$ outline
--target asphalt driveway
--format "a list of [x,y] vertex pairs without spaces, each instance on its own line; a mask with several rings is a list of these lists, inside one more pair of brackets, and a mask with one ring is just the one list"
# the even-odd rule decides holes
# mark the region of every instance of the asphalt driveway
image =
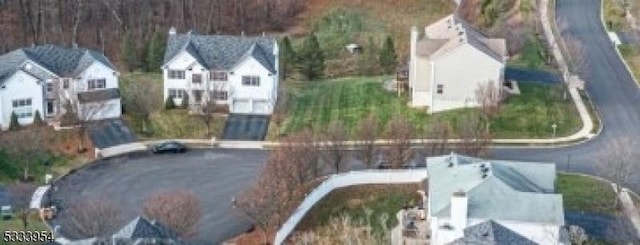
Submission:
[[269,121],[269,116],[263,115],[232,114],[231,113],[227,119],[222,138],[226,140],[239,140],[262,141],[266,135],[268,129]]
[[[252,183],[264,161],[266,153],[261,151],[225,150],[194,150],[184,154],[152,155],[148,153],[125,156],[99,161],[79,170],[56,183],[57,191],[53,193],[52,199],[61,201],[62,208],[58,218],[65,218],[66,208],[72,203],[82,199],[95,197],[106,198],[120,205],[129,220],[140,214],[142,205],[146,196],[157,191],[168,189],[186,189],[194,192],[200,198],[204,213],[201,222],[201,228],[195,242],[199,244],[217,244],[237,234],[244,232],[250,227],[250,223],[231,208],[231,198]],[[62,234],[71,238],[80,238],[75,234],[69,233],[65,228],[61,227]],[[54,220],[53,224],[60,224],[60,220]]]
[[117,118],[119,119],[112,119],[94,122],[91,123],[88,127],[88,132],[94,146],[101,149],[117,145],[129,143],[133,142],[136,140],[135,136],[131,130],[123,121],[124,120]]

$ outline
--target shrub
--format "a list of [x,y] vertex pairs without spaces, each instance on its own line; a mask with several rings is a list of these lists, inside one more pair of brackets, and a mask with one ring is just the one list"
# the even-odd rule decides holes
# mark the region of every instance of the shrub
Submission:
[[175,106],[174,100],[172,96],[168,96],[165,102],[165,109],[168,110],[175,109],[176,105]]
[[34,116],[34,125],[39,126],[45,125],[44,124],[44,122],[40,113],[39,110],[36,110]]
[[16,114],[13,112],[12,112],[9,126],[9,130],[16,130],[20,129],[20,123],[19,123],[17,114]]

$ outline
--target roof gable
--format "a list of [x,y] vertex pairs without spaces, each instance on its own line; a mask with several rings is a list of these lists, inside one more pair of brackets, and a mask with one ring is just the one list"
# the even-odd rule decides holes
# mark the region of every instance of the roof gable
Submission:
[[479,245],[510,245],[514,244],[523,245],[535,245],[538,244],[512,230],[492,220],[489,220],[464,229],[464,237],[453,242],[452,245],[472,244]]
[[168,63],[181,52],[185,51],[192,55],[201,64],[208,69],[230,70],[249,56],[253,57],[261,64],[270,71],[276,73],[274,49],[276,44],[275,39],[270,37],[247,37],[219,35],[202,35],[191,32],[186,34],[170,34],[168,39],[164,62],[165,66]]

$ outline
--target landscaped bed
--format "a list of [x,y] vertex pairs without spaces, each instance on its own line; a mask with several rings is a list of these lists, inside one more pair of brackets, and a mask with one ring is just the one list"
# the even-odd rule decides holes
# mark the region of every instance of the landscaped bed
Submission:
[[[396,93],[384,90],[383,83],[389,77],[353,77],[348,78],[302,83],[291,87],[292,93],[289,103],[289,108],[287,116],[279,132],[288,134],[305,129],[311,129],[317,132],[322,132],[332,120],[340,120],[353,136],[358,123],[369,115],[375,115],[379,121],[381,130],[392,117],[406,117],[416,129],[418,136],[424,135],[424,131],[431,122],[447,122],[454,131],[459,119],[464,115],[471,113],[477,113],[477,109],[463,109],[429,115],[422,109],[408,108],[406,96],[398,97]],[[551,137],[553,133],[552,124],[558,124],[556,136],[568,135],[579,130],[582,124],[574,104],[568,96],[564,99],[564,88],[560,85],[544,85],[525,83],[519,85],[522,93],[518,96],[512,96],[505,102],[500,115],[491,122],[491,129],[494,138],[540,138]],[[275,134],[273,132],[270,135],[273,140]],[[274,130],[273,125],[269,130]]]

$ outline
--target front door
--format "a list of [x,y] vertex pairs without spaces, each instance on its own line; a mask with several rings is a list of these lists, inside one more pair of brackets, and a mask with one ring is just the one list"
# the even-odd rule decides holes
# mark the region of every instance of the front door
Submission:
[[51,117],[55,115],[55,102],[52,100],[48,100],[46,104],[46,115],[47,117]]

